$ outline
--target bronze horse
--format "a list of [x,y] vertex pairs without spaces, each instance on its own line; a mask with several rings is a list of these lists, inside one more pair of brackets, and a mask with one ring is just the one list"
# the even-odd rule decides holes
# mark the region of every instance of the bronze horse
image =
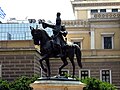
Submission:
[[[46,72],[48,77],[50,77],[51,73],[50,68],[49,58],[53,57],[56,58],[57,53],[59,53],[57,49],[58,48],[53,48],[53,44],[55,46],[53,42],[53,41],[52,37],[49,36],[45,30],[41,29],[34,29],[34,28],[30,26],[31,32],[33,39],[35,45],[40,45],[40,50],[42,58],[42,59],[39,60],[41,67],[42,68],[44,72]],[[61,57],[60,57],[63,63],[63,64],[59,69],[59,74],[61,74],[61,70],[67,65],[68,65],[67,59],[68,57],[71,62],[73,67],[73,78],[75,74],[75,68],[74,55],[76,55],[77,62],[79,67],[82,68],[81,57],[81,52],[80,48],[77,44],[73,44],[71,45],[66,45],[65,48],[66,49],[65,52],[66,50],[65,54],[66,52],[65,56]],[[46,62],[47,68],[47,70],[43,64],[43,60],[47,61]]]

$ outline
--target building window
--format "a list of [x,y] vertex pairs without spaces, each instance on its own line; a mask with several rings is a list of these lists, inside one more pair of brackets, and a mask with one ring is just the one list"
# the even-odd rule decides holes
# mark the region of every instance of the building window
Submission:
[[112,12],[118,12],[118,9],[112,9]]
[[72,41],[75,45],[76,43],[82,50],[82,46],[83,38],[71,38],[71,43]]
[[2,76],[2,65],[0,65],[0,79]]
[[105,49],[113,49],[113,37],[114,33],[102,33],[102,48]]
[[106,70],[100,70],[100,75],[101,73],[100,78],[102,81],[111,83],[111,70],[110,70],[104,69]]
[[98,10],[97,9],[93,9],[92,11],[91,9],[91,13],[98,13]]
[[112,49],[112,37],[104,37],[104,49]]
[[81,42],[74,42],[72,43],[77,44],[80,48],[81,46]]
[[66,76],[64,75],[69,74],[69,70],[65,69],[64,68],[61,72],[60,76]]
[[100,9],[100,12],[106,12],[106,9]]
[[84,70],[79,70],[79,78],[84,79],[90,77],[90,70],[86,70],[82,69]]

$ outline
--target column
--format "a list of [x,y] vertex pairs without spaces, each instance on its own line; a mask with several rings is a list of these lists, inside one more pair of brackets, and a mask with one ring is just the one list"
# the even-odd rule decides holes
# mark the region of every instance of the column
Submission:
[[92,28],[91,31],[91,49],[95,49],[95,35],[94,28]]

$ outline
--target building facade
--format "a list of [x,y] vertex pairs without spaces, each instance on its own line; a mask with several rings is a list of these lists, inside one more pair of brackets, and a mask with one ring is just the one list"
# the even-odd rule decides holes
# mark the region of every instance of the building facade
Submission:
[[[108,82],[117,86],[118,90],[120,89],[120,36],[120,1],[118,0],[73,0],[75,1],[71,1],[76,19],[77,20],[62,20],[62,24],[65,24],[66,28],[68,32],[67,39],[67,41],[72,42],[77,44],[81,47],[82,55],[82,61],[83,67],[81,70],[77,65],[76,59],[75,57],[76,70],[75,72],[78,77],[83,78],[90,77],[94,77],[98,79],[103,81]],[[5,27],[4,25],[4,24],[1,24],[0,28],[1,32],[8,30],[7,33],[2,34],[0,37],[5,36],[7,36],[7,40],[4,40],[0,41],[0,72],[1,70],[0,76],[5,79],[9,79],[8,80],[12,77],[12,79],[22,75],[30,75],[39,74],[42,76],[44,74],[41,69],[38,61],[40,57],[39,53],[34,47],[34,45],[31,39],[29,27],[32,24],[21,24],[22,26],[18,29],[17,29],[20,33],[21,40],[14,40],[13,36],[11,35],[13,34],[8,31],[12,31],[12,29],[8,28],[7,27],[7,23]],[[58,74],[58,68],[62,65],[62,61],[58,58],[51,58],[50,60],[52,75],[53,76]],[[62,72],[67,72],[68,74],[72,74],[72,68],[69,60],[68,58],[69,65],[64,68]],[[26,30],[24,29],[22,30],[23,26],[25,28],[26,26]],[[36,23],[32,26],[36,27]],[[15,68],[20,70],[14,70],[14,68]],[[30,39],[31,40],[26,40],[26,39]],[[1,28],[4,26],[5,28]],[[23,32],[24,34],[25,36],[23,36]],[[28,33],[28,37],[26,37],[27,35]],[[13,32],[15,31],[14,29]]]
[[74,13],[76,17],[76,20],[67,20],[63,21],[63,24],[65,24],[69,34],[68,33],[67,39],[68,37],[68,41],[79,44],[80,48],[81,46],[82,54],[83,67],[82,69],[78,69],[76,73],[79,72],[79,74],[78,74],[80,78],[91,77],[95,77],[103,81],[105,81],[113,84],[120,88],[120,70],[117,68],[120,68],[120,1],[118,0],[73,0],[75,1],[71,1],[73,8]]

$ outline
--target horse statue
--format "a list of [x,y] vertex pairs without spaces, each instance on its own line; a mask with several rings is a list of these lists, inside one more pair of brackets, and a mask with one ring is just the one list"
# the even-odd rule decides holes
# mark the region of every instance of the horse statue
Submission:
[[[66,49],[65,51],[65,55],[63,56],[57,57],[57,55],[59,52],[58,48],[57,50],[57,46],[58,45],[54,44],[54,42],[53,38],[49,36],[47,32],[43,29],[37,29],[39,28],[34,29],[34,28],[30,26],[32,37],[35,45],[40,45],[40,50],[42,58],[40,59],[39,60],[42,70],[46,73],[47,73],[47,77],[50,77],[51,73],[50,67],[49,58],[61,58],[61,59],[63,63],[64,64],[60,66],[59,69],[59,75],[61,75],[61,72],[64,67],[68,65],[68,63],[67,59],[68,57],[71,62],[73,67],[73,72],[72,77],[76,76],[75,75],[75,67],[74,56],[76,55],[77,62],[79,67],[82,68],[81,57],[81,52],[80,47],[76,44],[72,44],[70,45],[68,44],[65,46],[66,47],[61,49]],[[45,60],[47,68],[43,65],[43,61]]]

